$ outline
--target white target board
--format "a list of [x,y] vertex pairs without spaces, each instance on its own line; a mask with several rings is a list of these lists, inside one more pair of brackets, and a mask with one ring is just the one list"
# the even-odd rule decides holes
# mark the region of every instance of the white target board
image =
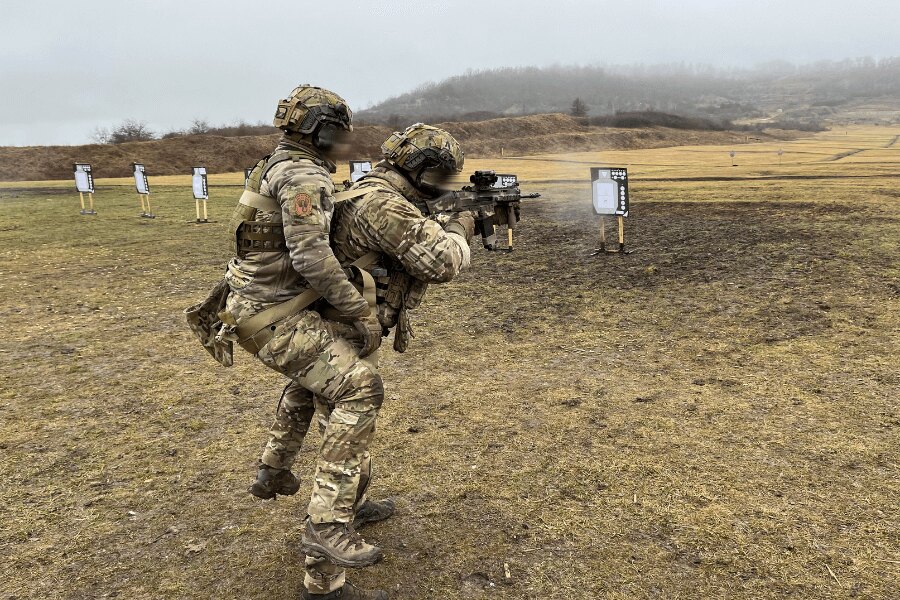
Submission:
[[629,204],[627,170],[622,168],[593,167],[591,171],[592,187],[592,199],[594,212],[598,215],[609,215],[628,216]]
[[140,163],[132,163],[136,189],[139,194],[145,195],[149,195],[150,193],[149,185],[144,165]]
[[350,181],[354,183],[363,177],[364,175],[372,170],[372,161],[349,161],[350,171]]
[[75,163],[73,167],[76,187],[76,190],[81,193],[94,193],[94,184],[91,165],[86,163]]
[[193,197],[198,200],[208,200],[208,194],[207,171],[205,167],[192,167],[192,187]]
[[497,181],[491,186],[500,189],[513,187],[518,185],[517,175],[513,174],[497,174]]

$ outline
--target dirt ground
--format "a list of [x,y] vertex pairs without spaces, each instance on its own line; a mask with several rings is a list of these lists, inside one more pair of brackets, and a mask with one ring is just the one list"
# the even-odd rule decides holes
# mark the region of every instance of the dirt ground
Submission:
[[[740,148],[732,168],[727,147],[696,147],[471,161],[465,166],[519,172],[543,198],[527,202],[512,255],[474,251],[473,268],[454,283],[433,287],[414,319],[416,335],[407,354],[384,353],[387,395],[373,449],[377,469],[373,493],[398,499],[397,516],[364,532],[386,550],[384,563],[351,573],[352,581],[407,599],[894,598],[900,588],[900,338],[900,147],[897,129],[873,128],[826,133],[810,139]],[[243,353],[229,371],[216,365],[191,337],[180,312],[213,285],[225,260],[225,223],[241,175],[212,177],[211,225],[190,225],[194,209],[185,178],[150,179],[157,219],[139,219],[139,201],[127,180],[100,180],[96,217],[81,217],[71,184],[0,185],[0,314],[5,332],[0,345],[0,599],[296,598],[303,580],[298,546],[314,457],[314,434],[295,469],[305,483],[297,497],[261,502],[246,494],[284,380]],[[598,223],[589,206],[589,165],[628,165],[633,209],[625,225],[629,256],[587,256],[597,244]]]

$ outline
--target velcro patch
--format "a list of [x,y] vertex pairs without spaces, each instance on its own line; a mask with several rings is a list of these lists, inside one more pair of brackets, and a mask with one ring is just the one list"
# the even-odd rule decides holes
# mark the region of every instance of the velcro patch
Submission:
[[299,217],[306,217],[313,213],[313,199],[308,193],[300,192],[295,195],[292,201],[293,215]]

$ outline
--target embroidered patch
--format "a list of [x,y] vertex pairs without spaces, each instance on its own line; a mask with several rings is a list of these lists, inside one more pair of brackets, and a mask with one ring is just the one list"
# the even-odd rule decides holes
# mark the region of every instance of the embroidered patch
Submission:
[[294,215],[298,217],[306,217],[313,213],[313,205],[311,196],[309,194],[300,192],[293,199],[293,207]]

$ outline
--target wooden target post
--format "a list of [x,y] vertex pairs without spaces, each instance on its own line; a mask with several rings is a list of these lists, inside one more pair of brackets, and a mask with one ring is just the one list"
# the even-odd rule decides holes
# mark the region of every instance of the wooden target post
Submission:
[[145,218],[156,218],[152,212],[150,200],[150,190],[145,168],[142,163],[132,163],[135,186],[141,202],[141,210],[140,217]]
[[[208,194],[208,189],[207,172],[206,167],[192,167],[192,191],[195,201],[196,217],[195,224],[201,224],[209,223],[207,208]],[[201,202],[202,204],[202,218],[201,215]]]
[[[629,197],[627,168],[622,168],[593,167],[591,171],[592,191],[592,202],[594,211],[600,218],[600,246],[591,252],[590,256],[595,256],[609,254],[629,254],[634,251],[625,249],[625,241],[624,218],[628,216],[630,202]],[[606,226],[606,220],[607,216],[616,216],[618,225],[618,249],[607,249]]]
[[[79,193],[81,210],[80,215],[96,215],[97,213],[94,207],[94,201],[93,196],[94,188],[94,184],[91,165],[87,163],[74,163],[73,167],[76,189]],[[89,205],[86,208],[84,196],[85,192],[88,196]]]
[[[502,209],[496,211],[495,219],[499,225],[506,225],[507,242],[506,251],[511,253],[514,249],[514,231],[518,218],[516,214],[516,209],[519,203],[505,203],[505,212],[501,212]],[[504,190],[518,189],[519,185],[517,175],[497,173],[496,180],[492,185],[493,188]],[[540,197],[540,194],[521,195],[520,198]],[[495,235],[499,227],[495,225]],[[497,250],[502,250],[498,242]]]

